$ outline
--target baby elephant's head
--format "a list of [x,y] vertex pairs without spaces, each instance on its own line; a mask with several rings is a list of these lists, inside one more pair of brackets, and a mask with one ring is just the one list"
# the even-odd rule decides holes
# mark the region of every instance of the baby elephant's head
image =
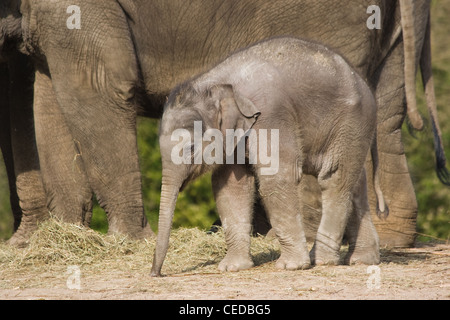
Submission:
[[[171,94],[165,107],[160,128],[160,144],[163,167],[163,175],[167,174],[177,177],[182,186],[217,165],[226,164],[226,155],[236,148],[237,141],[235,133],[240,130],[243,134],[252,127],[260,113],[250,100],[236,93],[231,85],[226,84],[216,85],[204,90],[197,90],[192,86],[188,84],[180,87]],[[226,136],[232,134],[233,141],[231,146]]]

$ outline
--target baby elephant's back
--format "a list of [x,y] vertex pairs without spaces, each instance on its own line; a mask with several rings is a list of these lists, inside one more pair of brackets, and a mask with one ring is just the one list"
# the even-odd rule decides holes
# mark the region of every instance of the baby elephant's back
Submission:
[[295,38],[276,38],[262,43],[249,50],[248,55],[259,56],[273,66],[278,72],[279,76],[277,80],[283,82],[275,88],[282,88],[283,92],[295,106],[303,118],[314,117],[320,119],[327,117],[331,118],[341,116],[343,112],[347,114],[351,113],[362,121],[371,121],[376,111],[376,102],[370,89],[364,80],[344,58],[324,45]]
[[[323,45],[298,39],[288,38],[278,38],[264,43],[260,43],[254,54],[258,54],[277,69],[280,76],[278,80],[284,82],[276,88],[281,88],[290,105],[288,109],[293,108],[297,114],[297,123],[304,139],[303,143],[307,144],[312,143],[311,148],[304,146],[312,151],[315,149],[324,151],[336,143],[341,143],[350,138],[371,140],[376,124],[376,102],[371,90],[363,79],[343,57]],[[279,105],[274,112],[279,113]]]

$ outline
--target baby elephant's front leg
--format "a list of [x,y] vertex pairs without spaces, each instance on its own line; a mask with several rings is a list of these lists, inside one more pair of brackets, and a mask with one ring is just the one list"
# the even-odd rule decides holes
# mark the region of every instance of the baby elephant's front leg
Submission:
[[[261,196],[264,204],[268,212],[271,224],[280,243],[281,247],[281,255],[275,266],[279,269],[293,270],[310,268],[311,264],[306,241],[302,220],[300,213],[300,204],[297,189],[298,187],[293,179],[280,175],[278,176],[260,177],[259,183]],[[283,172],[290,172],[284,168]]]
[[252,173],[243,165],[225,165],[213,174],[212,181],[215,198],[217,207],[224,231],[227,248],[227,253],[224,259],[219,263],[219,271],[237,271],[250,268],[254,265],[250,255],[250,234],[252,226],[251,222],[255,188],[254,186],[255,182]]

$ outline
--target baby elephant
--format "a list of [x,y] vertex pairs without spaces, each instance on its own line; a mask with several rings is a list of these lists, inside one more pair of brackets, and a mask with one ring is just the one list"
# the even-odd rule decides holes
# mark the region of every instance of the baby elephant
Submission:
[[[219,265],[220,271],[235,271],[252,267],[253,263],[250,254],[250,239],[252,210],[256,192],[260,194],[273,228],[281,246],[281,255],[276,264],[280,269],[305,269],[314,264],[338,264],[339,250],[345,232],[350,245],[347,261],[374,264],[379,263],[379,246],[377,234],[370,218],[367,197],[364,163],[370,148],[372,153],[375,187],[380,215],[387,216],[387,208],[378,183],[376,141],[376,102],[369,87],[353,68],[339,55],[322,45],[299,39],[285,37],[271,39],[237,52],[209,71],[181,85],[172,92],[165,107],[160,129],[160,144],[162,156],[163,174],[158,236],[152,271],[152,276],[159,276],[168,247],[171,226],[178,193],[189,182],[209,170],[213,170],[213,186],[218,210],[223,226],[228,250],[226,256]],[[309,255],[302,223],[299,188],[303,173],[316,176],[322,191],[323,213],[313,249]]]

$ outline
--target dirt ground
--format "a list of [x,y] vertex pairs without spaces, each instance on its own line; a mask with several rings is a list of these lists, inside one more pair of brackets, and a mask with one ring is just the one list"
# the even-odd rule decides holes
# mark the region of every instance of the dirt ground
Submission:
[[126,270],[126,261],[123,268],[97,272],[90,267],[76,267],[75,271],[69,267],[58,266],[53,268],[50,265],[44,273],[41,268],[22,269],[15,273],[0,273],[0,299],[50,300],[69,299],[77,299],[139,300],[143,299],[162,300],[182,300],[187,299],[202,300],[243,299],[247,300],[342,299],[397,299],[450,300],[450,244],[445,244],[421,245],[417,248],[382,250],[382,263],[377,266],[356,265],[350,266],[318,266],[302,271],[277,271],[272,260],[249,270],[236,273],[218,273],[216,263],[205,266],[191,268],[190,271],[171,273],[161,278],[153,278],[149,276],[150,266],[141,270]]

